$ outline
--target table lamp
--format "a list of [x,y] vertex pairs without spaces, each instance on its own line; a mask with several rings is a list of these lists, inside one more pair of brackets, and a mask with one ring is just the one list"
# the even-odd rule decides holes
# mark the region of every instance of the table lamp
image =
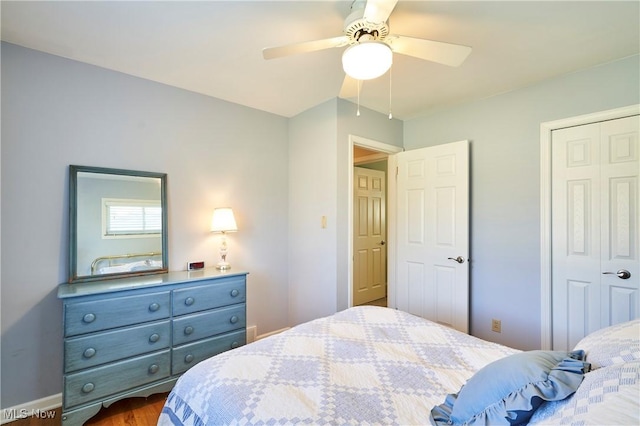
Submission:
[[216,265],[216,269],[222,270],[226,270],[230,269],[230,265],[226,260],[228,249],[226,242],[226,232],[233,232],[237,231],[237,226],[232,209],[227,207],[223,208],[215,208],[213,214],[211,224],[211,232],[222,233],[220,251],[221,261]]

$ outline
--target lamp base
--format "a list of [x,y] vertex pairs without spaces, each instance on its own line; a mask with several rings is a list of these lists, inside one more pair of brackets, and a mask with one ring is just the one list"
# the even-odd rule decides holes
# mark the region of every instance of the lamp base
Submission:
[[222,261],[215,266],[217,270],[227,270],[231,269],[230,263]]

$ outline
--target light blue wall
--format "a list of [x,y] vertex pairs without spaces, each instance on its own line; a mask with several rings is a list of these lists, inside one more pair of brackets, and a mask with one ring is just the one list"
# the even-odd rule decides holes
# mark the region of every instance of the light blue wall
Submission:
[[67,279],[67,228],[68,164],[108,167],[168,173],[169,265],[171,270],[185,269],[187,261],[204,260],[209,266],[218,261],[218,240],[209,230],[211,214],[216,206],[234,207],[239,231],[229,235],[229,259],[234,268],[248,270],[248,325],[258,325],[258,334],[287,326],[287,271],[283,264],[287,257],[286,242],[288,235],[288,119],[278,116],[134,77],[7,44],[2,44],[1,215],[1,329],[1,407],[5,408],[57,394],[62,389],[62,306],[56,295],[57,285]]
[[[296,324],[348,308],[349,281],[348,270],[348,242],[352,237],[348,232],[348,202],[353,193],[348,180],[352,166],[349,162],[349,134],[402,147],[402,122],[398,120],[389,120],[387,116],[365,108],[361,108],[361,116],[356,116],[356,105],[344,100],[333,99],[298,115],[290,120],[290,164],[289,168],[290,226],[289,230],[290,322]],[[327,228],[321,228],[321,216],[327,216]]]
[[[333,99],[300,114],[290,120],[289,129],[290,134],[289,153],[289,256],[287,265],[289,272],[289,322],[294,325],[336,312],[336,260],[335,251],[337,234],[336,229],[337,212],[335,192],[336,184],[336,99]],[[322,228],[322,216],[326,216],[326,227]]]
[[[640,77],[639,56],[626,59],[545,81],[527,88],[456,107],[427,116],[406,121],[404,127],[404,145],[407,150],[466,139],[471,140],[471,333],[479,337],[523,349],[539,348],[541,319],[540,282],[540,123],[640,103]],[[491,318],[502,319],[502,334],[491,332]]]

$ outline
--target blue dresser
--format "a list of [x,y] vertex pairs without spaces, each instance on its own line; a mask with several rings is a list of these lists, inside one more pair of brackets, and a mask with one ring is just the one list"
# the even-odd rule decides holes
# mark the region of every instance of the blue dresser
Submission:
[[212,268],[199,271],[181,271],[149,276],[60,285],[58,289],[58,297],[63,300],[64,362],[62,414],[62,425],[81,425],[105,406],[124,398],[169,391],[182,373],[195,364],[213,355],[246,344],[246,272],[222,272]]

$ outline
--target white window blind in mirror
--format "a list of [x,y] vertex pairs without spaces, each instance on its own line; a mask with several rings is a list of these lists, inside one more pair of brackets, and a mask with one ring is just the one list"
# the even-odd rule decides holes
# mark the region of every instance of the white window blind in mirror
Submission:
[[159,236],[161,232],[161,226],[162,212],[160,204],[154,200],[111,199],[105,198],[103,201],[103,238],[134,237],[138,237]]

